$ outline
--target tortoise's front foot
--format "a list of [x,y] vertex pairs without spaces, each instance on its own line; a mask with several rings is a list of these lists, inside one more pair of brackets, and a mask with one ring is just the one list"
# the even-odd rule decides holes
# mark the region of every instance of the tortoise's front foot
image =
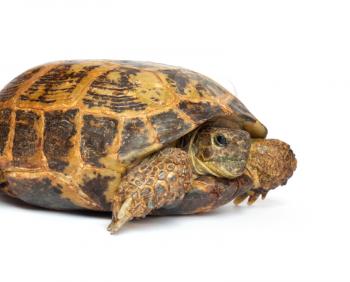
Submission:
[[177,200],[181,199],[190,188],[192,175],[190,161],[187,153],[177,148],[166,148],[145,159],[138,165],[134,167],[123,177],[120,185],[119,192],[114,198],[112,211],[113,213],[112,223],[109,225],[108,229],[112,234],[117,232],[125,223],[135,218],[141,218],[147,216],[152,210],[161,208],[162,206],[170,204]]

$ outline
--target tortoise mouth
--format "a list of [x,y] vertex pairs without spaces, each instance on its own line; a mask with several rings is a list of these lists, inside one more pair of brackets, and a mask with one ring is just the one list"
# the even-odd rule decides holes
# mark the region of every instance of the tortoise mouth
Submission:
[[215,176],[219,178],[223,178],[232,179],[242,175],[245,170],[245,166],[246,162],[244,159],[240,160],[235,159],[235,160],[228,161],[226,166],[224,162],[211,161],[205,162],[195,157],[192,157],[192,162],[195,172],[200,175],[211,175]]
[[235,159],[234,161],[233,159],[229,161],[227,159],[225,163],[221,162],[212,161],[205,164],[209,172],[210,169],[210,173],[218,177],[222,177],[230,179],[235,178],[243,174],[243,173],[245,169],[245,165],[246,161],[244,159],[240,160]]

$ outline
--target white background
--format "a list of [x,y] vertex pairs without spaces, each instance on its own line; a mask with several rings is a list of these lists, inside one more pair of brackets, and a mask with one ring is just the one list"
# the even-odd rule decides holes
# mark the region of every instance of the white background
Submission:
[[32,66],[53,60],[70,59],[120,59],[147,60],[183,66],[203,73],[215,79],[231,91],[235,85],[238,96],[247,106],[269,129],[270,137],[283,139],[292,145],[299,161],[296,173],[286,186],[271,192],[265,201],[259,201],[252,207],[242,206],[238,208],[230,204],[210,214],[198,216],[152,218],[130,223],[116,236],[110,236],[105,229],[109,221],[109,215],[62,213],[29,208],[0,195],[0,280],[8,282],[17,281],[75,281],[280,281],[350,281],[350,245],[349,122],[350,68],[350,14],[349,1],[298,1],[231,1],[163,1],[46,1],[8,1],[0,0],[0,86],[4,85],[15,76]]

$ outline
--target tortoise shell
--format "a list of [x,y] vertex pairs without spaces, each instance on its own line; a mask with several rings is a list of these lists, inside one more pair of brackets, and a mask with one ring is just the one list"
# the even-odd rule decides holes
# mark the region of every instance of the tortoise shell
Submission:
[[128,61],[64,61],[46,64],[29,70],[14,79],[0,93],[0,168],[8,183],[5,192],[26,202],[43,207],[58,209],[77,209],[110,210],[111,199],[116,192],[122,176],[128,167],[148,155],[177,140],[206,122],[211,121],[228,126],[239,126],[249,132],[254,137],[264,138],[267,132],[265,127],[253,116],[239,100],[214,81],[193,71],[166,65]]

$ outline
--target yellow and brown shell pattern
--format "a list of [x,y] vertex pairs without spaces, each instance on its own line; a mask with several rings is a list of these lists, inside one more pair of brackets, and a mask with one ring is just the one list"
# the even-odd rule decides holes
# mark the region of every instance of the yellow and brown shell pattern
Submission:
[[52,209],[77,209],[110,210],[112,197],[117,193],[120,180],[126,169],[149,154],[177,140],[207,121],[213,119],[239,124],[253,135],[265,138],[266,130],[245,107],[240,101],[212,80],[200,74],[180,68],[160,64],[125,61],[62,61],[43,65],[27,71],[10,82],[0,93],[0,169],[7,183],[3,190],[10,195],[31,204]]

